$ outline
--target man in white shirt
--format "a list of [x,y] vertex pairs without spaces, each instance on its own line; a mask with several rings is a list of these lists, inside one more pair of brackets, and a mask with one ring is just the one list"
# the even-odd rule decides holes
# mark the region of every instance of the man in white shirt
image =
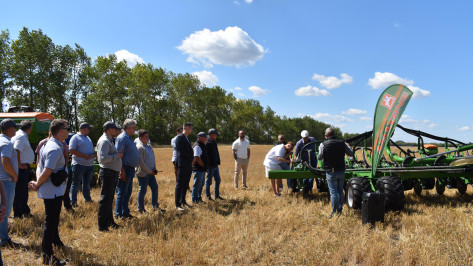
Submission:
[[235,174],[234,176],[235,188],[238,188],[238,179],[241,169],[243,170],[242,177],[243,188],[246,189],[248,188],[246,183],[247,177],[247,172],[250,156],[250,142],[245,137],[245,131],[240,129],[239,134],[239,138],[233,142],[232,147],[233,154],[235,161]]
[[[292,161],[292,159],[287,159],[286,154],[291,152],[295,146],[294,142],[290,141],[286,144],[280,144],[273,147],[267,154],[263,163],[265,169],[266,177],[269,178],[269,170],[282,170],[280,163],[286,163],[290,164]],[[280,189],[282,183],[281,179],[271,179],[271,184],[273,192],[275,196],[280,196],[279,187]]]
[[21,123],[20,128],[12,139],[13,146],[17,152],[18,168],[18,180],[15,189],[15,195],[13,205],[14,217],[16,218],[31,217],[30,209],[28,205],[28,188],[30,168],[30,164],[32,164],[34,160],[34,152],[29,142],[28,137],[32,131],[33,125],[31,121],[27,120],[23,120]]

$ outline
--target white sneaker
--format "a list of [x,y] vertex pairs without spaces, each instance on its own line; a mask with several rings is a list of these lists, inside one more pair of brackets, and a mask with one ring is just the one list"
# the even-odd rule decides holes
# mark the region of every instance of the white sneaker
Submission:
[[177,210],[180,211],[184,211],[185,209],[181,207],[177,207]]

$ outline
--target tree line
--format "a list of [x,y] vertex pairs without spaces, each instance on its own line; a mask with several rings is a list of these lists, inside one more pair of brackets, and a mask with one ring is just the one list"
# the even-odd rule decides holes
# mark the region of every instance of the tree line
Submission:
[[[138,127],[147,129],[154,143],[167,144],[174,135],[177,127],[187,121],[194,122],[194,134],[216,127],[221,134],[219,138],[221,142],[230,143],[237,138],[237,130],[244,129],[252,143],[275,143],[278,134],[284,134],[287,140],[299,140],[301,130],[305,129],[318,140],[323,140],[324,130],[331,125],[314,120],[309,116],[293,118],[277,115],[269,106],[263,107],[258,100],[250,99],[239,99],[219,86],[208,87],[201,83],[197,76],[188,73],[182,74],[169,71],[151,64],[137,64],[130,68],[125,61],[118,61],[115,55],[98,56],[95,60],[91,59],[80,45],[57,45],[40,29],[31,31],[24,26],[17,39],[11,41],[8,29],[0,32],[0,99],[2,103],[0,111],[4,112],[4,104],[11,106],[31,106],[34,111],[49,112],[56,118],[68,119],[71,128],[76,130],[81,122],[86,121],[95,127],[90,136],[95,142],[102,133],[102,125],[109,120],[120,123],[127,118],[137,119]],[[337,135],[342,136],[340,129],[336,128]]]

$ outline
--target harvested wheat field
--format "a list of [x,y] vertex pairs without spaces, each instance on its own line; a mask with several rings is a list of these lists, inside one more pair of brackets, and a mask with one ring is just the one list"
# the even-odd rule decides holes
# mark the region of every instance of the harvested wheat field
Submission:
[[[160,206],[168,210],[164,215],[151,211],[149,189],[146,200],[148,214],[137,213],[138,185],[135,178],[130,210],[137,219],[116,221],[124,227],[103,233],[97,230],[97,205],[100,189],[95,187],[92,191],[93,203],[86,204],[79,192],[79,206],[73,215],[62,210],[59,230],[62,241],[69,247],[62,251],[57,250],[56,255],[74,265],[82,264],[103,265],[212,264],[318,264],[330,265],[341,264],[421,264],[428,265],[449,264],[464,265],[473,263],[472,187],[462,196],[455,189],[447,190],[443,196],[438,196],[434,190],[422,192],[422,196],[416,196],[412,191],[406,192],[405,210],[398,212],[387,212],[384,224],[377,224],[374,229],[362,225],[360,212],[344,209],[343,215],[330,220],[326,218],[331,211],[328,193],[317,193],[315,188],[312,195],[306,197],[288,192],[286,185],[282,197],[276,199],[270,191],[270,183],[264,176],[263,160],[271,145],[253,145],[249,170],[249,190],[235,189],[233,185],[233,160],[230,146],[219,146],[222,162],[220,169],[222,178],[221,193],[225,200],[198,205],[180,214],[174,209],[174,194],[175,178],[170,160],[172,152],[170,148],[156,148],[159,170],[163,170],[158,176]],[[12,240],[22,243],[21,250],[3,249],[2,253],[5,264],[41,264],[41,239],[44,216],[43,202],[30,192],[30,205],[34,217],[21,220],[11,220],[10,230]]]

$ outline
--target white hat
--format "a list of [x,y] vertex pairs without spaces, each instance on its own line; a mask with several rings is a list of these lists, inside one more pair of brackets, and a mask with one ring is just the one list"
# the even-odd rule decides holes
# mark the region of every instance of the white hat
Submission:
[[309,132],[307,130],[303,130],[301,133],[301,137],[306,138],[304,137],[309,137]]

